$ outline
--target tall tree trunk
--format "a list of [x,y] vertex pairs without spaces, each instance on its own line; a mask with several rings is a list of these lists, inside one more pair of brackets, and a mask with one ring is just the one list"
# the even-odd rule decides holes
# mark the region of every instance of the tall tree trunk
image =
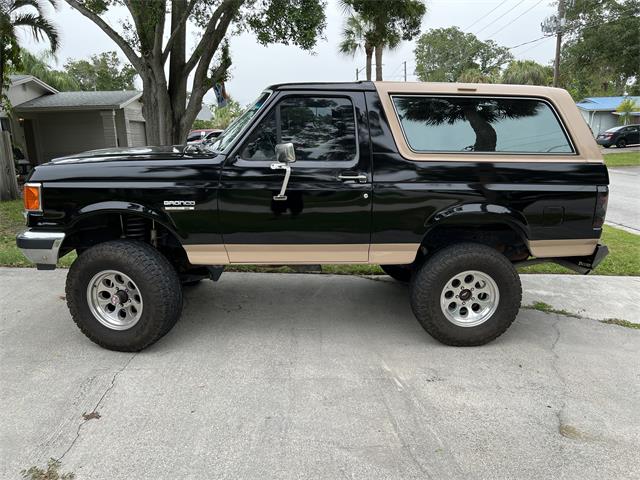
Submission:
[[372,77],[372,64],[373,48],[371,45],[367,44],[365,45],[366,63],[366,77],[367,81],[371,81]]
[[376,72],[376,81],[381,81],[383,80],[382,75],[382,65],[383,49],[383,45],[379,44],[380,45],[376,45],[375,50]]
[[172,0],[171,19],[171,31],[176,30],[174,43],[169,59],[169,77],[168,90],[171,103],[171,115],[172,121],[171,144],[182,144],[186,139],[186,132],[183,132],[183,119],[187,103],[187,84],[188,76],[184,72],[186,57],[186,24],[182,23],[182,27],[176,28],[180,24],[180,20],[187,8],[187,0]]

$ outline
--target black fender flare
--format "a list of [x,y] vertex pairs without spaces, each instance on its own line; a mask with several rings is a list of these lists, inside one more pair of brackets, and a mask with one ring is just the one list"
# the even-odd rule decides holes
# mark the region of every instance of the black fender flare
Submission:
[[425,229],[423,237],[423,244],[426,239],[436,228],[440,227],[471,226],[476,227],[484,225],[505,225],[517,233],[526,245],[530,236],[530,229],[525,217],[522,213],[512,208],[501,205],[486,203],[466,203],[450,206],[435,213],[425,220],[424,225]]

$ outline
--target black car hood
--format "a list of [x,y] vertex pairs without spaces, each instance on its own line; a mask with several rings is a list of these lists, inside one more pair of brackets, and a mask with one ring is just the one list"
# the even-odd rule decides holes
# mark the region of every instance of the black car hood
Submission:
[[198,152],[196,149],[188,148],[184,145],[179,145],[175,146],[134,147],[124,148],[112,148],[92,150],[51,160],[48,164],[88,163],[130,160],[134,160],[138,161],[143,160],[178,159],[187,156],[202,156],[202,152]]

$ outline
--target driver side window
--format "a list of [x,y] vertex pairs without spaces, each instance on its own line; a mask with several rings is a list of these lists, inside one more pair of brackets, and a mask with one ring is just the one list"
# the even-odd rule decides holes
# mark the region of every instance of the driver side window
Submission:
[[351,161],[357,157],[356,127],[353,104],[349,99],[338,97],[288,97],[279,102],[250,134],[240,154],[241,158],[248,160],[275,161],[275,146],[279,143],[293,142],[296,155],[298,161]]

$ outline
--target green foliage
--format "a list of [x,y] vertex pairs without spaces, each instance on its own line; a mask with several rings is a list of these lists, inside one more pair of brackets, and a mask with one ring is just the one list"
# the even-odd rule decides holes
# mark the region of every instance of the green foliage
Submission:
[[23,479],[30,480],[72,480],[75,478],[75,474],[70,472],[66,473],[60,473],[59,470],[61,466],[61,462],[52,458],[48,461],[46,470],[42,469],[43,468],[33,466],[28,469],[22,470],[21,473]]
[[20,55],[20,67],[16,73],[32,75],[36,77],[59,91],[74,91],[79,89],[79,85],[67,72],[55,69],[50,66],[49,62],[55,58],[51,52],[42,52],[36,55],[22,48]]
[[514,60],[510,62],[502,73],[501,81],[506,84],[535,85],[548,86],[552,84],[553,80],[553,68],[549,66],[545,66],[531,60]]
[[491,40],[484,42],[480,40],[473,34],[463,32],[456,27],[430,29],[418,39],[414,52],[416,60],[416,73],[421,81],[433,81],[454,82],[460,80],[464,72],[473,71],[475,76],[480,75],[484,78],[494,78],[499,73],[500,67],[510,60],[512,56],[507,48],[500,46]]
[[326,2],[315,0],[265,0],[255,3],[263,7],[249,12],[246,18],[246,22],[250,29],[254,31],[259,42],[264,45],[272,43],[294,44],[304,49],[308,50],[314,47],[317,39],[321,34],[326,26],[324,10]]
[[89,91],[94,90],[134,90],[134,85],[133,81],[136,75],[135,69],[128,63],[122,64],[116,52],[110,51],[91,56],[90,60],[76,60],[68,59],[65,65],[67,72],[75,81],[81,90]]
[[565,42],[563,46],[561,62],[561,80],[564,87],[568,89],[576,100],[589,96],[623,95],[626,90],[638,89],[640,74],[640,0],[575,0],[566,10]]
[[31,33],[35,39],[39,41],[48,40],[51,49],[54,53],[58,47],[59,37],[56,27],[43,14],[43,4],[48,3],[55,7],[55,0],[0,0],[0,105],[8,106],[8,100],[5,93],[8,82],[8,74],[19,69],[21,60],[20,56],[19,31],[25,29]]
[[640,106],[636,103],[634,99],[630,98],[625,98],[616,109],[619,114],[619,122],[624,125],[631,123],[632,113],[640,111]]
[[350,8],[360,16],[363,21],[370,23],[373,27],[371,39],[375,45],[386,44],[392,38],[398,38],[402,40],[412,40],[419,32],[422,18],[426,12],[426,5],[421,0],[342,0],[343,4]]
[[226,129],[236,118],[240,116],[243,111],[243,109],[237,101],[230,99],[225,107],[212,107],[212,119],[208,120],[195,120],[191,129]]

